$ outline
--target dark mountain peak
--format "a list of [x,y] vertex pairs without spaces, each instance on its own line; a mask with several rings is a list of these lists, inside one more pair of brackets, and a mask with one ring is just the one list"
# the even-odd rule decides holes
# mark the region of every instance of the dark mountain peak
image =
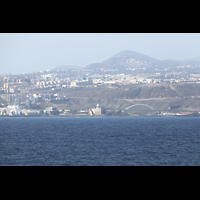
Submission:
[[200,58],[198,58],[187,60],[165,60],[163,61],[156,59],[144,54],[129,50],[124,50],[126,51],[122,51],[114,55],[108,59],[100,63],[94,63],[87,66],[87,68],[99,69],[103,68],[108,69],[118,69],[124,70],[128,68],[130,69],[132,68],[139,69],[143,68],[148,69],[152,69],[156,67],[164,68],[165,67],[171,67],[181,65],[200,63]]
[[126,51],[122,51],[113,56],[109,59],[105,61],[104,60],[104,64],[106,62],[110,62],[111,60],[124,59],[132,59],[140,61],[155,62],[156,62],[160,61],[149,56],[145,55],[141,53],[135,52],[136,51],[124,50]]
[[149,63],[149,65],[153,64],[157,64],[162,61],[160,61],[151,57],[134,51],[127,50],[123,51],[122,51],[108,59],[103,62],[103,64],[114,66],[121,65],[127,66],[127,63],[129,66],[134,65],[135,65],[135,62],[145,63]]
[[161,61],[158,60],[151,57],[134,51],[126,50],[118,53],[106,60],[101,63],[94,63],[87,66],[89,68],[103,68],[101,67],[108,68],[114,68],[119,67],[124,68],[134,66],[150,66],[155,65],[160,63]]

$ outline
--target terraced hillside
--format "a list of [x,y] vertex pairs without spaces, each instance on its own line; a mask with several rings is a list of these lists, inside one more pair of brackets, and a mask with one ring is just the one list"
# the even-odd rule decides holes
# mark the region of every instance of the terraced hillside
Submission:
[[[116,87],[110,88],[105,87],[89,88],[68,88],[60,91],[59,100],[52,101],[51,105],[60,108],[85,109],[93,107],[99,104],[105,108],[112,109],[123,110],[132,105],[137,104],[145,104],[151,106],[157,110],[169,110],[173,111],[177,110],[192,111],[200,111],[200,84],[166,84],[141,84],[129,86]],[[48,106],[43,103],[42,105],[43,107]]]

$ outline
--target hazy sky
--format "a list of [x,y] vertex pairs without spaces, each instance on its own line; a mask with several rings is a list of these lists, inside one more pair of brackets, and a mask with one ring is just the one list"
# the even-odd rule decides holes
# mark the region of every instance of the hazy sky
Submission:
[[47,69],[51,69],[60,65],[72,65],[85,66],[95,62],[101,62],[109,58],[119,52],[125,50],[130,50],[145,54],[154,58],[162,60],[168,59],[172,59],[176,60],[181,59],[186,59],[200,57],[200,33],[0,33],[0,74],[11,73],[23,73],[37,71]]

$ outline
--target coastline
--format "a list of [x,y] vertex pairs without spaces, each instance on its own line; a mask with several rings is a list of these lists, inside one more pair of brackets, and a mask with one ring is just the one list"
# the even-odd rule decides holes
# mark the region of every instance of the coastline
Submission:
[[55,116],[57,115],[53,116],[18,116],[20,115],[16,116],[0,116],[0,118],[144,118],[142,117],[147,118],[168,118],[175,117],[177,118],[178,117],[180,118],[185,117],[183,118],[188,117],[196,117],[196,118],[200,117],[200,115],[191,114],[189,115],[146,115],[130,116],[116,116],[118,115],[114,116],[110,116],[104,115],[99,116],[81,115],[62,116]]

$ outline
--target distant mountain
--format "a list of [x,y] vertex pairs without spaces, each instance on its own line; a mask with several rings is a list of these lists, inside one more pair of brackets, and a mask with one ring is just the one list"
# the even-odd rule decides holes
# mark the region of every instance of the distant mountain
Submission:
[[146,67],[160,64],[161,62],[161,61],[148,56],[137,52],[126,50],[128,51],[123,51],[102,62],[103,63],[94,63],[87,66],[85,67],[87,68],[91,68],[95,69],[100,68],[116,68],[139,67],[146,66]]
[[112,65],[116,63],[121,63],[122,60],[129,60],[133,59],[135,61],[139,61],[143,62],[142,61],[155,63],[159,63],[160,61],[158,60],[143,54],[137,52],[126,50],[127,51],[123,51],[115,55],[109,59],[103,62],[106,64],[110,64]]
[[184,65],[199,64],[200,64],[200,57],[196,57],[198,58],[187,59],[177,60],[166,60],[162,61],[162,65],[167,67],[168,66],[173,66]]
[[176,66],[184,64],[184,62],[183,61],[175,60],[165,60],[161,62],[161,66],[166,67]]
[[200,63],[200,57],[195,57],[197,58],[187,59],[181,60],[182,62],[187,63]]
[[191,60],[198,62],[199,64],[200,60],[200,57],[198,57]]
[[80,66],[72,65],[59,65],[59,66],[54,68],[53,70],[59,70],[72,69],[76,69],[80,68]]
[[[160,67],[160,68],[176,66],[181,65],[195,64],[196,63],[200,64],[200,57],[192,59],[178,60],[164,60],[162,61],[140,53],[134,51],[126,50],[127,51],[122,51],[111,57],[110,58],[99,63],[93,63],[85,67],[86,69],[99,70],[103,68],[109,70],[114,70],[117,68],[120,72],[120,70],[123,71],[127,69],[128,68],[133,68],[137,69],[144,68],[149,70],[149,72],[153,70],[153,68]],[[80,66],[74,65],[59,65],[59,66],[53,69],[54,70],[59,70],[76,69],[80,68]]]
[[166,60],[162,61],[143,54],[136,52],[127,50],[125,51],[119,52],[119,53],[104,61],[100,63],[93,63],[85,67],[87,68],[97,70],[102,68],[109,69],[114,69],[119,68],[117,69],[136,68],[136,69],[139,68],[152,69],[157,67],[157,66],[161,68],[167,67],[171,67],[180,65],[197,64],[195,63],[200,64],[200,57],[192,59],[182,60]]

